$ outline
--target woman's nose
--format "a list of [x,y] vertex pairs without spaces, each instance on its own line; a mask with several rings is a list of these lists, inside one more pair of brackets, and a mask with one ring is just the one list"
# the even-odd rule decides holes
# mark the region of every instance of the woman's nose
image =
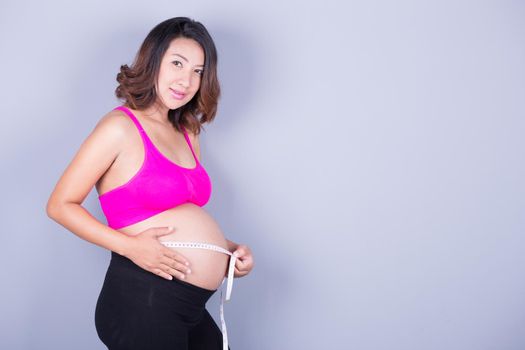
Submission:
[[186,88],[188,88],[190,84],[191,74],[191,72],[185,72],[181,74],[181,75],[178,82],[180,86],[182,86]]

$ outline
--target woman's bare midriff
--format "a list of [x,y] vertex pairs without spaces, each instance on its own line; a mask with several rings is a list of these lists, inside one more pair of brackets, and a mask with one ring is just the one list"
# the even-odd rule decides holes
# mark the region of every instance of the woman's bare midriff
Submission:
[[[174,226],[174,232],[157,238],[162,241],[199,242],[217,245],[228,250],[227,241],[215,220],[201,207],[192,203],[186,203],[165,211],[135,224],[122,228],[117,231],[130,235],[135,235],[151,227],[161,227]],[[228,262],[230,256],[220,252],[204,249],[176,247],[170,247],[169,249],[175,250],[186,258],[190,263],[191,273],[187,274],[183,280],[187,282],[206,289],[213,290],[217,289],[220,285],[227,272]]]

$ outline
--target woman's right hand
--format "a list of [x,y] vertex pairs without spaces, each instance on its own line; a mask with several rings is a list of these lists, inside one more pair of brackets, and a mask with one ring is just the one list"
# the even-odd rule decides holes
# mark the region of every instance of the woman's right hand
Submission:
[[173,227],[152,227],[136,235],[129,236],[128,245],[125,251],[125,256],[131,260],[137,265],[146,270],[172,281],[172,276],[184,280],[186,273],[191,273],[189,266],[189,261],[183,256],[175,251],[168,248],[159,242],[158,237],[173,233]]

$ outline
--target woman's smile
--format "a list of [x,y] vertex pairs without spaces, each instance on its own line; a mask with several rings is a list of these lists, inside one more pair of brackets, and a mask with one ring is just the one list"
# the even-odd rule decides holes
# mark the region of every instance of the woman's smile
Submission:
[[174,98],[179,99],[177,100],[182,100],[185,96],[186,94],[180,92],[176,90],[170,88],[170,92]]

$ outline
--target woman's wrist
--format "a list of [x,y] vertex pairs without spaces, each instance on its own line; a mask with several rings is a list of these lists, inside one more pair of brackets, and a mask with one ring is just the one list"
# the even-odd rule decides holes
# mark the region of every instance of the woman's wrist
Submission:
[[129,258],[128,254],[132,243],[133,243],[133,239],[132,241],[133,236],[131,236],[121,233],[121,236],[119,236],[119,243],[116,250],[113,250],[118,254]]

